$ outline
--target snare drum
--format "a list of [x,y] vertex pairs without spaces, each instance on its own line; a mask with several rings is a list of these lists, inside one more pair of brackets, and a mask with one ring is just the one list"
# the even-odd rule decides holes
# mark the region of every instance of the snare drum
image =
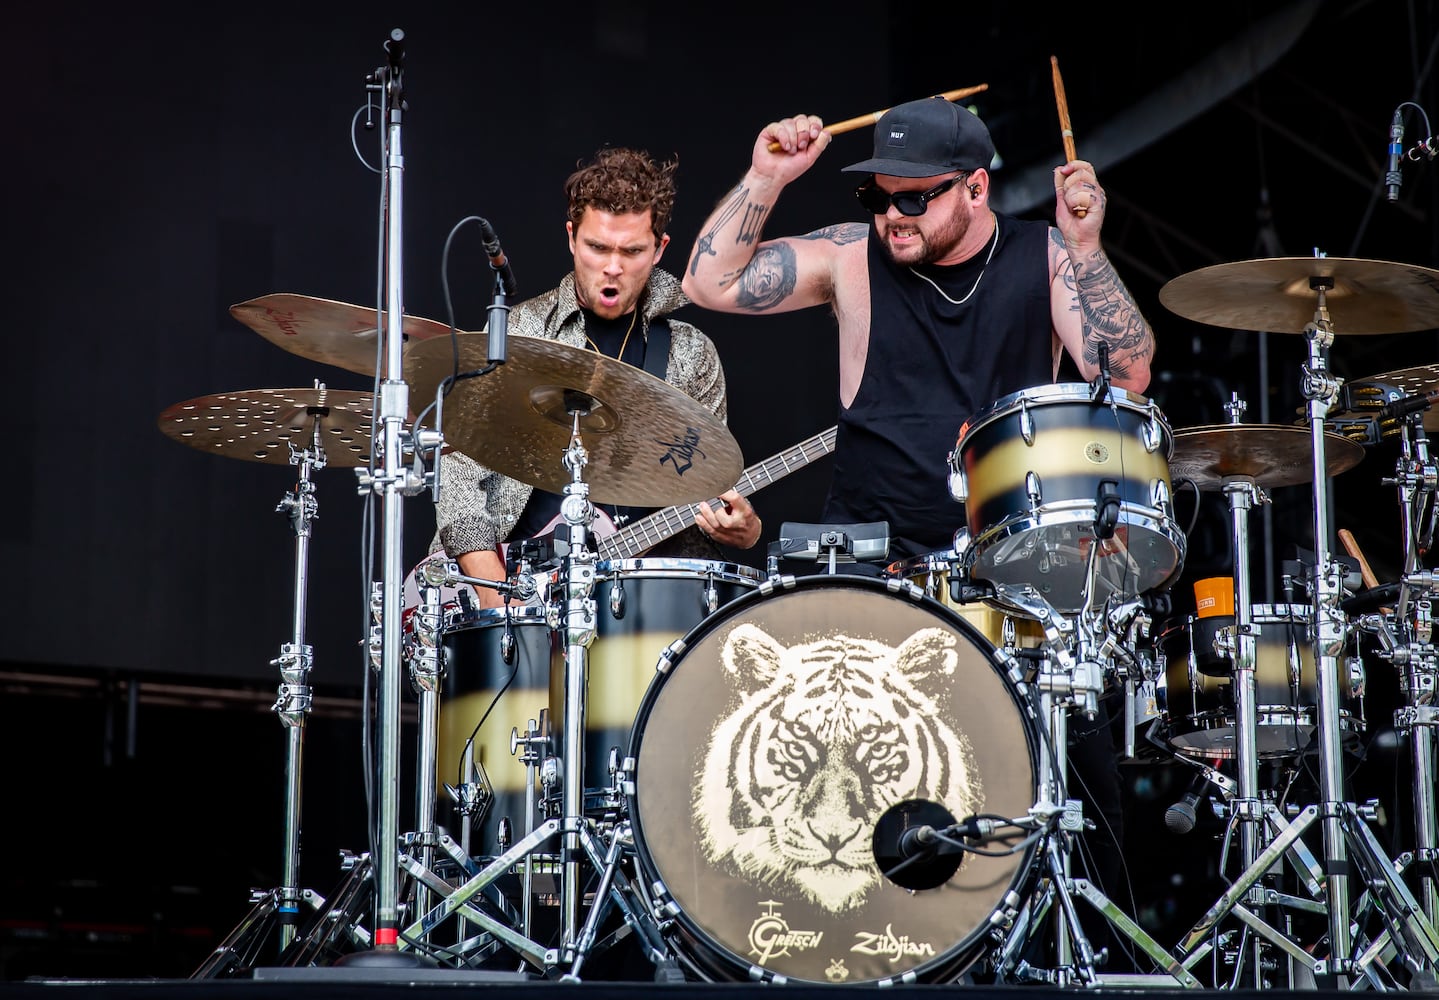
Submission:
[[889,564],[885,571],[887,576],[908,580],[923,589],[926,595],[958,614],[981,632],[989,642],[996,646],[1006,645],[1004,632],[1007,624],[1013,627],[1015,644],[1022,648],[1035,648],[1042,644],[1044,636],[1041,624],[1037,621],[1002,610],[980,601],[968,602],[955,600],[950,589],[951,578],[962,573],[961,558],[953,548]]
[[1049,384],[1007,395],[982,410],[961,427],[955,452],[950,456],[951,493],[965,504],[967,530],[974,541],[967,555],[971,577],[997,584],[1030,585],[1058,612],[1073,614],[1112,595],[1133,596],[1166,586],[1182,567],[1185,537],[1173,522],[1169,465],[1173,444],[1170,428],[1154,402],[1116,387],[1096,402],[1089,384]]
[[[1229,759],[1236,755],[1235,730],[1238,717],[1233,693],[1233,661],[1213,647],[1220,628],[1233,632],[1234,616],[1189,617],[1160,631],[1157,641],[1163,683],[1158,691],[1162,722],[1170,745],[1184,756]],[[1267,760],[1295,755],[1309,745],[1316,724],[1317,689],[1312,638],[1312,609],[1307,605],[1253,605],[1251,617],[1255,629],[1256,755]],[[1360,734],[1364,727],[1362,690],[1345,657],[1339,659],[1340,734]]]
[[1034,843],[1012,853],[966,854],[924,886],[904,888],[891,856],[890,820],[919,803],[962,819],[976,813],[1023,817],[1037,799],[1037,729],[1020,686],[1003,671],[1003,658],[969,623],[930,598],[889,589],[889,581],[850,575],[814,575],[746,595],[705,620],[670,651],[647,691],[635,722],[629,754],[635,761],[629,806],[643,890],[649,894],[680,957],[706,977],[739,980],[888,985],[912,981],[950,981],[983,955],[1032,864]]
[[[757,587],[765,575],[752,567],[707,560],[671,558],[598,561],[595,566],[596,635],[588,650],[584,788],[597,789],[611,785],[608,769],[611,748],[622,751],[628,743],[633,720],[664,649],[724,605]],[[548,690],[552,735],[563,760],[564,660],[557,655]]]

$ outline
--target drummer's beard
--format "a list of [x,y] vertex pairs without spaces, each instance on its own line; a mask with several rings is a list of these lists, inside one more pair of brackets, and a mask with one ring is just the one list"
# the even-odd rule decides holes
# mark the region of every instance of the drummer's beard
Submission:
[[[920,224],[924,216],[906,217],[893,221],[884,216],[877,220],[877,228],[885,252],[897,266],[912,266],[941,262],[961,245],[971,226],[971,216],[958,212],[947,222],[924,229]],[[897,248],[889,237],[895,232],[913,234],[916,238]]]

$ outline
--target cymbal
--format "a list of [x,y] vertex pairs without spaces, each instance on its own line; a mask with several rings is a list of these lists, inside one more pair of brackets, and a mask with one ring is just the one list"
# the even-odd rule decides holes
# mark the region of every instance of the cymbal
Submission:
[[1401,333],[1439,327],[1439,271],[1416,265],[1373,260],[1322,257],[1262,259],[1215,265],[1174,278],[1162,287],[1158,296],[1165,307],[1182,317],[1225,328],[1282,333],[1303,333],[1315,317],[1319,299],[1312,283],[1324,280],[1331,282],[1324,299],[1336,335]]
[[161,431],[183,444],[220,456],[273,464],[290,464],[290,444],[301,450],[312,446],[314,423],[317,418],[328,466],[357,467],[367,464],[370,455],[373,395],[368,392],[310,388],[306,389],[252,389],[199,397],[171,405],[157,419]]
[[[489,374],[459,381],[445,399],[442,430],[447,443],[485,466],[538,488],[561,494],[572,478],[562,459],[572,435],[571,407],[588,410],[580,419],[580,439],[588,454],[588,463],[580,472],[594,503],[660,507],[705,500],[734,487],[744,465],[740,449],[724,423],[705,407],[661,379],[607,356],[546,339],[512,336],[507,343],[507,362]],[[450,341],[433,340],[411,345],[404,358],[405,378],[412,388],[412,405],[433,398],[442,381],[455,371]],[[487,364],[487,334],[470,332],[459,336],[459,372],[478,370]]]
[[[230,306],[230,314],[271,342],[293,354],[361,374],[374,375],[377,365],[378,324],[383,313],[375,309],[336,301],[291,293],[275,293]],[[449,325],[406,314],[401,325],[407,344],[449,335]]]
[[[1439,364],[1429,364],[1348,380],[1343,387],[1342,402],[1330,408],[1328,419],[1373,416],[1385,406],[1404,398],[1439,393]],[[1423,412],[1422,424],[1427,432],[1439,431],[1439,405],[1432,405]],[[1386,422],[1382,429],[1385,434],[1398,433],[1399,425],[1396,420]]]
[[[1247,478],[1266,489],[1313,482],[1312,436],[1310,428],[1279,425],[1225,424],[1196,427],[1174,432],[1174,455],[1170,462],[1171,480],[1191,479],[1200,490],[1221,491],[1227,479]],[[1333,477],[1357,465],[1364,456],[1363,446],[1327,430],[1324,439],[1326,474]]]

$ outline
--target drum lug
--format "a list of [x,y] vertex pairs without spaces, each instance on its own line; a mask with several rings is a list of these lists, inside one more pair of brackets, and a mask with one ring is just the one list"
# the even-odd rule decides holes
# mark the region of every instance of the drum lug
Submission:
[[1029,410],[1028,399],[1021,402],[1021,410],[1019,418],[1019,425],[1021,436],[1027,446],[1032,446],[1035,438],[1035,430],[1033,418]]
[[712,614],[718,609],[719,603],[718,593],[714,581],[713,575],[706,577],[706,585],[702,597],[702,609],[706,615]]
[[1039,475],[1030,469],[1026,474],[1026,493],[1030,502],[1031,513],[1037,512],[1043,498],[1042,484]]
[[1145,426],[1143,443],[1147,451],[1152,454],[1163,444],[1165,424],[1157,407],[1151,403],[1149,410],[1149,420]]
[[948,483],[948,487],[951,497],[955,500],[962,503],[968,499],[967,478],[962,467],[960,448],[956,448],[948,454],[947,459],[950,472]]
[[1172,513],[1171,507],[1172,499],[1168,483],[1163,478],[1157,478],[1152,482],[1151,493],[1151,506],[1163,512],[1166,517],[1170,517]]
[[615,620],[623,619],[626,609],[626,597],[622,577],[617,576],[609,597],[609,607],[611,615]]

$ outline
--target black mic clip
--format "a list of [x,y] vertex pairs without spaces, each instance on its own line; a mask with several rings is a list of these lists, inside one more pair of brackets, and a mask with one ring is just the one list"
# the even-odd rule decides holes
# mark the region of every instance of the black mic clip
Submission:
[[1097,346],[1097,361],[1098,371],[1091,383],[1091,400],[1097,402],[1108,396],[1112,381],[1109,360],[1109,351],[1108,344],[1102,341]]
[[1402,181],[1402,173],[1400,169],[1400,161],[1403,151],[1404,126],[1401,106],[1395,109],[1389,132],[1389,143],[1387,148],[1388,166],[1384,180],[1387,190],[1387,200],[1392,203],[1397,202]]

